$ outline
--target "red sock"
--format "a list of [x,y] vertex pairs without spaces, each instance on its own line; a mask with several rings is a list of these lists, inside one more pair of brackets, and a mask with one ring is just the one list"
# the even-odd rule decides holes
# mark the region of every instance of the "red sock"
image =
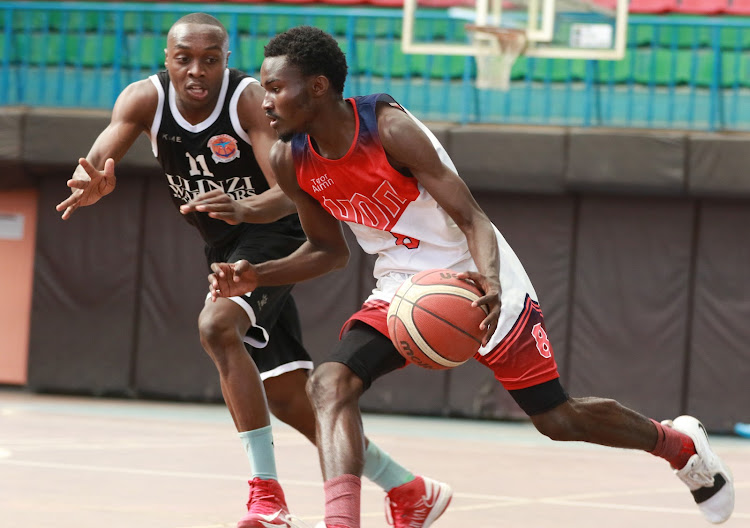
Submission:
[[325,524],[329,527],[356,528],[360,528],[360,509],[361,479],[354,475],[348,474],[344,474],[329,480],[324,483],[324,487],[326,503],[325,508]]
[[668,461],[674,469],[680,469],[684,467],[692,455],[696,454],[695,446],[692,440],[689,436],[670,427],[664,426],[660,423],[652,419],[652,421],[657,429],[658,436],[656,444],[651,453]]

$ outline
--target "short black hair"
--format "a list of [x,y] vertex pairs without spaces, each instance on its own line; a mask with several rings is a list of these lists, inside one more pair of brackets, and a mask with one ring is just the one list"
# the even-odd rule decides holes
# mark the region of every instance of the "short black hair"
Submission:
[[334,90],[339,94],[343,94],[348,67],[345,56],[335,39],[329,34],[317,28],[309,26],[297,26],[273,37],[264,48],[264,57],[271,57],[286,56],[288,62],[299,68],[303,75],[323,75],[328,78]]
[[223,42],[228,43],[228,33],[225,26],[217,18],[205,13],[197,12],[185,15],[176,21],[172,26],[172,28],[184,24],[197,24],[213,26],[221,30]]

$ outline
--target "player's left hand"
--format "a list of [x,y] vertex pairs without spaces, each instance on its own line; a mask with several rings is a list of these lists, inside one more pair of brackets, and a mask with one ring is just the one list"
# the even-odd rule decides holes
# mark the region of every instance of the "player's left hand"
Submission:
[[230,196],[219,189],[200,194],[185,204],[180,207],[180,213],[185,214],[193,212],[200,212],[207,213],[209,217],[221,220],[231,225],[236,225],[243,222],[243,208],[241,204]]
[[229,297],[241,295],[253,291],[257,286],[258,281],[255,267],[246,260],[240,260],[233,264],[225,263],[215,263],[211,264],[212,273],[208,275],[208,279],[211,297],[214,303],[219,297]]
[[500,293],[500,284],[497,277],[488,277],[480,273],[471,271],[458,273],[458,278],[471,280],[485,294],[471,304],[474,306],[486,306],[488,313],[487,317],[480,323],[480,329],[484,330],[485,334],[482,343],[482,347],[487,344],[497,328],[501,308]]

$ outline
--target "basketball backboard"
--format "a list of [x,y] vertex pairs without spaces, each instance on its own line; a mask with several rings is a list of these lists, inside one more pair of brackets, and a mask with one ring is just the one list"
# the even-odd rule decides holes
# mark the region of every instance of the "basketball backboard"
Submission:
[[491,36],[493,27],[525,32],[525,47],[522,52],[526,56],[571,59],[619,60],[624,57],[626,45],[628,0],[458,0],[447,9],[448,21],[486,29],[478,31],[453,31],[432,39],[416,37],[424,33],[418,26],[435,22],[437,14],[418,0],[404,0],[402,39],[402,49],[403,53],[437,55],[471,55],[478,57],[504,53]]

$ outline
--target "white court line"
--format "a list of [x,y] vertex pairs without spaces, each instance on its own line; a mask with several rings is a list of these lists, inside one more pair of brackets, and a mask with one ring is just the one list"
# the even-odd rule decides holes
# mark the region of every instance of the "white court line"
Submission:
[[[563,506],[580,507],[662,513],[674,513],[692,515],[699,514],[697,509],[666,508],[649,506],[630,505],[615,503],[592,502],[580,499],[608,498],[626,495],[630,496],[657,493],[684,493],[684,489],[677,488],[660,488],[616,491],[595,493],[579,494],[555,497],[530,498],[483,494],[455,493],[454,497],[464,499],[483,500],[483,503],[460,507],[453,506],[450,511],[468,511],[534,504],[550,504]],[[89,471],[168,477],[193,478],[216,480],[243,480],[246,476],[177,471],[139,469],[107,466],[91,466],[87,465],[0,459],[0,465],[35,467],[50,469]],[[285,480],[285,484],[306,487],[322,488],[322,481]],[[182,528],[220,528],[233,525],[207,525],[186,527]],[[750,514],[739,513],[735,512],[731,518],[750,519]],[[743,488],[750,487],[750,482],[735,482],[735,488]],[[373,517],[382,513],[363,513],[363,517]],[[368,485],[364,489],[379,490],[376,486]]]
[[49,469],[74,470],[131,474],[155,476],[189,478],[199,478],[213,480],[245,480],[247,476],[190,472],[138,469],[107,466],[93,466],[73,464],[11,460],[1,459],[0,465],[7,465],[33,467]]
[[[644,512],[667,513],[671,513],[693,515],[700,515],[700,511],[696,508],[673,508],[646,506],[629,505],[613,503],[604,503],[581,501],[570,501],[551,498],[539,500],[541,503],[578,507],[583,506],[590,508],[611,509],[633,511]],[[731,519],[750,519],[750,514],[733,512]]]
[[[523,499],[519,498],[511,501],[485,503],[468,506],[450,506],[450,512],[473,511],[498,509],[531,504],[550,504],[559,506],[580,507],[639,512],[660,513],[677,514],[693,516],[701,516],[700,511],[696,508],[673,508],[629,505],[613,503],[602,503],[579,501],[572,501],[552,498],[542,499]],[[198,525],[179,527],[180,528],[233,528],[235,523],[219,525]],[[383,512],[361,512],[361,518],[372,518],[382,516]],[[750,514],[733,512],[732,519],[750,519]],[[299,516],[303,521],[313,521],[318,520],[320,516]]]
[[[1,459],[0,465],[8,465],[34,467],[53,469],[90,471],[101,472],[114,472],[169,477],[202,478],[217,480],[226,480],[245,479],[247,475],[238,475],[143,469],[110,466],[73,464],[54,462],[42,462]],[[529,499],[518,497],[490,494],[454,493],[455,497],[478,500],[503,501],[528,501],[539,502],[552,499],[556,500],[573,501],[584,499],[603,498],[627,495],[637,495],[659,493],[681,493],[685,492],[679,485],[674,488],[644,488],[603,492],[567,495],[546,499]],[[322,487],[322,482],[305,480],[283,479],[286,484],[307,487]],[[743,489],[750,487],[750,482],[740,482],[734,481],[734,487]],[[381,490],[372,484],[365,484],[362,489],[369,490]]]

